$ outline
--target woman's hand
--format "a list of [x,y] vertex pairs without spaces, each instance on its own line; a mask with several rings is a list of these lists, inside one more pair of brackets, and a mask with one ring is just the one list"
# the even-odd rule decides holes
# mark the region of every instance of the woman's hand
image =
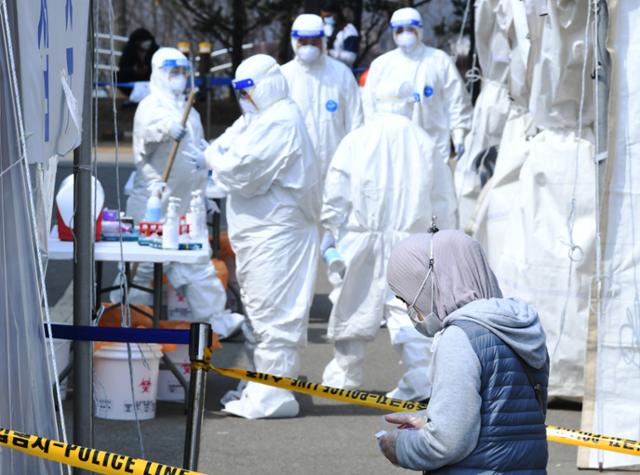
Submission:
[[398,434],[398,430],[394,430],[386,433],[383,437],[378,440],[379,446],[384,455],[392,464],[397,465],[398,463],[395,447]]
[[396,413],[385,416],[385,420],[390,423],[394,424],[398,424],[398,429],[419,429],[423,427],[426,423],[426,417],[422,416],[417,413]]
[[426,417],[416,413],[395,413],[385,416],[385,421],[394,424],[398,424],[398,429],[387,432],[385,435],[378,440],[379,446],[386,458],[392,463],[396,465],[398,464],[396,453],[396,443],[399,432],[399,430],[406,429],[420,429],[426,424]]

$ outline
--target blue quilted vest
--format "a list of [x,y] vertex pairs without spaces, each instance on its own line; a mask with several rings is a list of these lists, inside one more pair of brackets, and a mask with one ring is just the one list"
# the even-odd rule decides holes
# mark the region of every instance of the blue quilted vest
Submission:
[[428,473],[432,475],[471,475],[488,474],[546,475],[546,468],[548,457],[545,423],[545,414],[541,408],[530,380],[539,386],[544,408],[546,405],[549,368],[548,363],[539,371],[529,367],[529,378],[523,366],[525,364],[508,345],[486,328],[471,321],[455,321],[451,323],[462,329],[468,337],[481,365],[481,426],[477,446],[467,457],[455,464]]

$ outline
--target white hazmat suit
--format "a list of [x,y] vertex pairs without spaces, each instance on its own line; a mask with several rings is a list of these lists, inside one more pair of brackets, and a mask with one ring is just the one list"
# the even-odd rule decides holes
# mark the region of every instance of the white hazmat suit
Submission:
[[[298,347],[306,343],[308,316],[312,299],[319,243],[316,224],[319,217],[322,178],[319,164],[315,157],[312,144],[297,106],[288,96],[287,83],[274,59],[266,55],[256,55],[244,61],[237,69],[234,87],[240,92],[240,102],[245,113],[206,150],[206,158],[218,182],[228,189],[227,214],[230,241],[236,254],[238,280],[241,286],[244,306],[257,343],[253,358],[256,370],[279,376],[297,377],[299,369]],[[247,418],[290,417],[296,416],[300,408],[292,393],[249,381],[238,399],[226,403],[224,411]]]
[[406,307],[390,292],[386,280],[387,261],[394,245],[410,234],[427,231],[435,214],[441,228],[455,227],[456,201],[452,177],[447,165],[439,159],[434,142],[427,133],[409,119],[417,97],[411,84],[386,81],[378,86],[376,112],[364,125],[343,139],[331,163],[325,184],[321,217],[322,223],[336,238],[338,251],[347,265],[343,281],[330,296],[334,304],[329,322],[328,337],[335,342],[335,356],[323,373],[323,384],[343,388],[359,388],[363,382],[362,369],[366,343],[374,339],[382,319],[386,316],[392,344],[399,352],[406,367],[406,373],[390,396],[405,399],[420,400],[429,396],[430,386],[427,375],[430,341],[416,331],[408,316]]
[[[175,48],[161,48],[152,56],[152,72],[150,80],[150,94],[141,101],[135,113],[133,132],[133,151],[136,170],[132,191],[127,202],[127,214],[133,217],[136,223],[144,219],[148,199],[150,195],[149,185],[154,182],[160,182],[175,138],[182,136],[176,157],[167,184],[170,195],[181,199],[179,214],[184,214],[188,209],[192,191],[199,190],[205,191],[208,172],[206,167],[195,167],[188,158],[198,148],[204,139],[203,130],[198,112],[192,107],[185,128],[181,130],[180,122],[186,105],[184,90],[187,82],[186,72],[190,69],[189,60]],[[210,322],[217,333],[225,337],[241,325],[241,317],[225,311],[226,299],[225,289],[220,281],[210,260],[197,264],[183,264],[175,263],[164,266],[164,270],[172,286],[183,291],[195,320]],[[147,286],[153,277],[153,265],[140,263],[133,282]],[[136,291],[131,291],[129,301],[136,301]],[[167,204],[165,199],[163,215]]]
[[[296,57],[281,68],[289,87],[290,97],[296,102],[303,116],[317,156],[321,163],[324,176],[335,151],[344,136],[361,125],[363,120],[360,92],[356,81],[351,71],[343,63],[327,56],[322,20],[318,15],[304,14],[297,17],[292,26],[291,41]],[[315,39],[321,46],[305,44],[309,39]],[[312,54],[308,56],[309,49]]]
[[450,157],[450,137],[453,141],[456,155],[460,156],[464,150],[464,138],[471,126],[472,107],[464,84],[451,58],[443,51],[422,44],[422,21],[420,13],[412,8],[403,8],[394,12],[390,22],[397,48],[376,58],[371,64],[363,92],[363,106],[366,120],[375,112],[375,92],[381,81],[391,81],[398,84],[406,81],[410,82],[420,97],[420,101],[413,107],[412,120],[423,128],[435,142],[439,156],[445,163]]

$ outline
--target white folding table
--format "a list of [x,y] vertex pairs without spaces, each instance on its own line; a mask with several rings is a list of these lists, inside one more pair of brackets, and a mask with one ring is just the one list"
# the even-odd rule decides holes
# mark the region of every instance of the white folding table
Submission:
[[[153,294],[153,319],[155,328],[159,325],[162,309],[163,279],[163,264],[175,263],[193,264],[203,262],[209,259],[209,247],[198,250],[180,251],[159,249],[140,245],[136,242],[130,241],[119,242],[107,241],[96,241],[94,248],[94,257],[96,269],[96,310],[101,306],[101,294],[116,289],[117,287],[102,288],[102,267],[104,262],[124,262],[128,285],[128,288],[135,288]],[[61,241],[58,237],[58,229],[55,225],[51,232],[48,242],[48,259],[53,260],[74,260],[73,241]],[[154,268],[153,283],[153,288],[148,288],[133,283],[130,270],[130,263],[152,263]],[[171,370],[188,394],[188,383],[182,374],[168,357],[163,355],[163,363]],[[69,373],[71,365],[63,371],[64,376]]]
[[[161,314],[162,300],[162,288],[163,264],[176,263],[192,264],[204,262],[209,259],[209,249],[205,248],[198,250],[171,250],[159,249],[148,246],[141,246],[137,242],[129,241],[122,242],[122,248],[120,242],[106,241],[96,241],[94,248],[94,258],[96,265],[96,309],[101,304],[101,294],[113,290],[113,287],[102,289],[102,263],[124,261],[129,287],[153,293],[154,322],[157,327]],[[61,241],[58,237],[57,225],[51,231],[48,243],[48,259],[53,260],[73,260],[73,241]],[[153,288],[151,289],[140,286],[130,281],[129,263],[153,263],[154,267]]]

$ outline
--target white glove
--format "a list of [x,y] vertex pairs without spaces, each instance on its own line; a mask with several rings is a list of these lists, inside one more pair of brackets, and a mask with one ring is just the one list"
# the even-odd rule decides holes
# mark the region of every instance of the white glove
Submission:
[[464,128],[457,128],[452,130],[452,140],[454,145],[455,155],[455,161],[459,160],[464,153],[465,149],[464,147],[464,143],[467,132]]
[[187,150],[183,152],[186,161],[191,165],[198,170],[202,169],[207,168],[204,152],[201,148],[194,145],[190,144]]
[[335,239],[330,231],[325,231],[322,238],[320,246],[320,251],[321,255],[324,255],[328,248],[335,247]]
[[174,141],[179,141],[183,139],[186,134],[186,128],[181,125],[182,124],[175,122],[177,123],[172,124],[170,127],[168,132],[172,139],[176,140]]
[[171,197],[172,191],[167,184],[163,182],[163,187],[161,195],[161,204],[163,209],[166,209],[166,207],[170,197]]

